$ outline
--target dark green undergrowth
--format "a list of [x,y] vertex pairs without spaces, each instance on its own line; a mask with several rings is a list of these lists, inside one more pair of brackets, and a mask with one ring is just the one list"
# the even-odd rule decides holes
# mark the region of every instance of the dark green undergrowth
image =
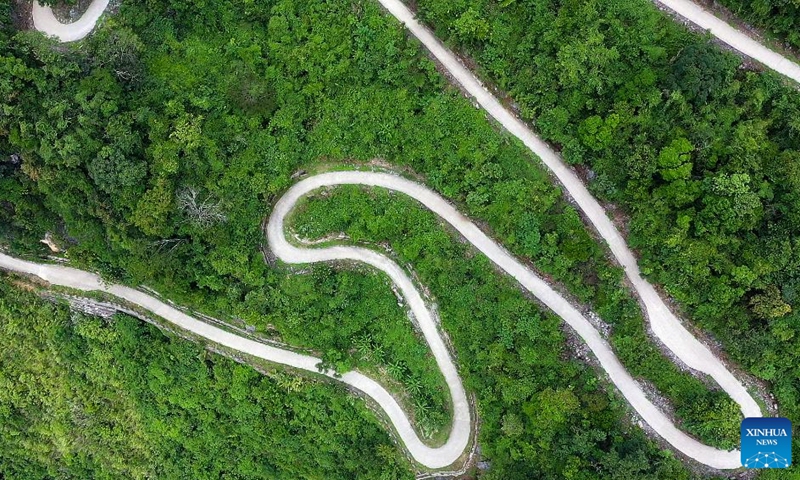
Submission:
[[407,462],[394,446],[385,431],[361,401],[344,393],[341,387],[280,374],[271,378],[184,340],[163,333],[137,319],[122,314],[106,320],[69,311],[67,307],[46,302],[33,293],[16,288],[0,276],[0,476],[7,479],[42,479],[185,478],[208,479],[232,478],[294,479],[345,478],[380,479],[413,478]]

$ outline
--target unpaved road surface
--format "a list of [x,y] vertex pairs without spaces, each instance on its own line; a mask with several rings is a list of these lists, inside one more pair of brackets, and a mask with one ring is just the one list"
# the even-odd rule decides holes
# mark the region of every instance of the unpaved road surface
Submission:
[[94,0],[87,9],[85,13],[76,21],[72,23],[66,24],[61,23],[54,15],[52,9],[48,6],[44,6],[33,0],[32,13],[34,28],[48,35],[56,37],[62,42],[77,41],[87,36],[93,29],[98,20],[108,6],[109,0]]
[[[746,389],[714,354],[685,328],[649,283],[642,278],[634,255],[603,209],[575,174],[552,149],[503,106],[453,54],[426,28],[416,21],[411,11],[400,0],[379,0],[382,5],[417,37],[449,73],[486,111],[489,115],[520,140],[550,169],[607,244],[646,307],[647,318],[655,335],[687,366],[711,376],[738,404],[746,417],[762,416],[761,409]],[[424,187],[390,175],[370,178],[366,172],[338,172],[309,178],[293,187],[281,201],[311,185],[324,186],[346,183],[380,186],[409,194],[452,224],[474,245],[560,316],[585,340],[613,381],[633,407],[654,430],[677,449],[706,465],[718,468],[740,467],[738,451],[725,452],[703,445],[676,429],[672,422],[648,400],[599,335],[585,318],[532,272],[528,270],[434,193]],[[432,319],[426,327],[426,314],[412,306],[425,336],[448,383],[454,406],[455,418],[450,439],[441,449],[430,449],[419,440],[396,401],[373,381],[354,372],[345,374],[341,379],[372,396],[388,414],[403,441],[416,459],[430,468],[449,465],[446,461],[460,448],[459,455],[469,440],[469,414],[460,415],[460,402],[466,402],[460,380]],[[780,73],[800,82],[800,66],[765,47],[688,0],[665,0],[664,4],[738,50]],[[279,258],[291,263],[330,260],[329,255],[355,255],[342,257],[366,262],[386,272],[404,293],[410,305],[422,301],[405,274],[389,259],[368,250],[340,247],[333,249],[296,249],[286,242],[273,224],[277,217],[272,216],[269,226],[270,242]],[[60,24],[49,9],[35,4],[33,11],[35,28],[66,41],[78,40],[88,35],[107,5],[107,0],[95,0],[81,19],[71,24]],[[219,330],[224,341],[234,341],[225,335],[258,345],[272,356],[269,360],[314,371],[317,359],[265,346]],[[68,281],[58,266],[36,266],[45,275],[56,275],[59,281]],[[96,286],[97,278],[86,272],[70,270],[77,280]],[[147,295],[119,286],[110,286],[127,295]],[[197,321],[175,310],[181,321]],[[139,299],[162,303],[152,297]],[[290,209],[294,203],[278,203]],[[4,256],[6,263],[15,259]]]
[[[386,272],[400,288],[420,325],[425,325],[423,332],[447,381],[453,403],[453,423],[448,440],[442,447],[430,448],[420,440],[402,408],[389,392],[374,380],[358,372],[343,372],[340,377],[335,377],[333,372],[324,373],[329,377],[355,388],[375,401],[385,413],[394,427],[401,441],[415,460],[426,467],[436,470],[451,465],[464,453],[469,442],[471,425],[470,408],[459,376],[447,350],[433,322],[433,314],[429,311],[408,277],[400,268],[384,257],[377,261],[373,252],[365,251],[365,262],[387,268]],[[272,362],[319,374],[317,367],[321,359],[268,345],[236,335],[190,316],[150,295],[122,285],[105,284],[96,274],[60,265],[39,264],[22,260],[0,253],[0,269],[36,276],[52,284],[81,290],[106,292],[138,306],[187,331],[228,348]],[[273,250],[288,258],[293,258],[279,245]],[[321,254],[325,255],[325,249],[320,249]]]
[[[406,272],[389,258],[369,249],[345,246],[321,248],[301,248],[290,244],[285,235],[285,219],[302,197],[321,188],[342,185],[359,185],[389,189],[408,195],[452,225],[465,239],[565,321],[585,342],[615,385],[634,409],[660,436],[685,455],[714,468],[727,469],[741,467],[739,451],[724,451],[703,444],[676,428],[670,419],[649,400],[637,382],[633,379],[595,328],[579,311],[538,276],[489,237],[441,196],[424,186],[392,174],[357,171],[340,171],[314,175],[295,184],[278,201],[267,224],[267,239],[270,250],[285,263],[306,264],[344,260],[363,262],[385,273],[403,295],[447,383],[453,406],[453,422],[447,442],[437,449],[426,446],[417,435],[402,408],[388,392],[373,380],[357,372],[345,372],[339,380],[363,392],[380,405],[392,423],[400,439],[414,458],[420,463],[430,468],[442,468],[452,464],[463,454],[469,443],[471,424],[470,406],[455,364],[437,328],[436,319]],[[96,290],[107,292],[137,305],[188,331],[224,346],[273,362],[315,372],[319,359],[259,343],[222,330],[191,317],[147,294],[121,285],[106,285],[94,274],[62,266],[36,264],[0,254],[0,268],[37,276],[51,283],[87,291]]]

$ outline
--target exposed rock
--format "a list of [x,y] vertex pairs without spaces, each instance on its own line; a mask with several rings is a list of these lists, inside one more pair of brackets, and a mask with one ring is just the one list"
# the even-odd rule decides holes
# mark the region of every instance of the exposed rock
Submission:
[[58,253],[62,251],[55,242],[50,232],[46,232],[45,236],[40,242],[48,246],[53,253]]

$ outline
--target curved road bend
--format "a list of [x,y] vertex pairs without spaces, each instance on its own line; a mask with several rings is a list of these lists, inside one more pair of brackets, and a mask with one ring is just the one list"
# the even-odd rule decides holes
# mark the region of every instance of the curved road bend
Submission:
[[[340,259],[352,259],[367,263],[387,273],[403,290],[403,295],[422,303],[412,284],[403,285],[402,280],[407,278],[392,261],[384,256],[367,249],[341,246],[317,249],[296,248],[287,241],[284,234],[284,220],[300,198],[312,191],[323,187],[337,185],[361,185],[385,188],[403,193],[415,199],[450,224],[477,249],[534,295],[565,321],[583,338],[613,382],[631,405],[656,432],[674,447],[686,455],[708,466],[725,469],[741,467],[739,450],[726,452],[703,444],[677,429],[670,419],[653,404],[619,361],[607,343],[587,319],[573,306],[532,271],[525,266],[489,237],[439,195],[426,187],[391,174],[352,171],[319,174],[303,180],[289,189],[277,203],[268,223],[268,242],[273,252],[286,263],[310,263]],[[446,348],[428,340],[452,392],[451,379],[457,378],[457,372],[449,373],[450,366],[438,360],[447,356]],[[434,338],[440,342],[435,325],[429,317],[418,318],[426,339]],[[410,295],[408,289],[415,293]]]
[[[647,316],[654,334],[688,366],[708,374],[739,404],[744,416],[761,416],[760,408],[743,386],[708,349],[694,338],[680,323],[651,286],[641,276],[634,256],[604,211],[568,166],[539,138],[500,104],[460,62],[424,27],[415,20],[413,14],[398,0],[379,0],[383,6],[408,28],[492,117],[518,138],[550,168],[607,243],[645,305]],[[747,46],[753,40],[718,19],[705,17],[701,9],[693,11],[680,4],[694,5],[686,0],[672,0],[664,3],[700,26],[708,28],[722,40],[775,70],[800,82],[800,76],[794,73],[796,64],[758,44],[758,48],[753,49]],[[34,23],[37,29],[66,41],[77,40],[87,35],[107,4],[107,0],[95,0],[84,17],[72,24],[62,25],[54,18],[48,8],[34,5]],[[716,22],[718,27],[712,28],[711,24]],[[727,31],[721,24],[734,32]]]
[[[563,319],[583,338],[613,382],[631,405],[655,431],[678,450],[699,462],[715,468],[728,469],[741,467],[739,451],[724,451],[703,444],[677,429],[670,419],[653,404],[619,361],[605,340],[581,313],[546,283],[485,234],[473,223],[462,215],[441,196],[424,186],[391,174],[354,171],[319,173],[292,186],[276,204],[267,225],[267,240],[272,251],[284,262],[305,264],[338,260],[353,260],[366,263],[386,273],[399,288],[409,305],[447,383],[452,398],[454,422],[447,443],[439,448],[426,447],[418,438],[401,408],[388,392],[372,380],[356,372],[346,372],[340,380],[364,392],[376,401],[387,414],[410,453],[420,463],[431,468],[440,468],[452,464],[463,452],[469,441],[471,421],[468,402],[458,372],[438,331],[434,318],[408,276],[398,265],[385,256],[368,249],[344,246],[321,248],[299,248],[290,244],[285,237],[285,219],[302,197],[322,187],[340,185],[360,185],[385,188],[403,193],[413,198],[448,222],[475,247]],[[51,283],[80,289],[105,291],[142,307],[182,328],[227,347],[271,361],[315,372],[319,359],[276,348],[243,338],[197,320],[142,292],[119,285],[103,285],[96,275],[62,266],[34,264],[0,254],[0,268],[35,275]]]
[[[447,441],[442,447],[432,448],[424,444],[417,435],[404,411],[390,393],[374,380],[360,373],[353,371],[343,373],[338,379],[331,371],[324,375],[342,382],[362,392],[376,402],[385,413],[393,425],[401,441],[415,460],[429,469],[443,468],[455,463],[464,452],[469,442],[471,427],[470,409],[463,386],[451,358],[436,328],[432,316],[406,274],[395,264],[387,258],[366,250],[355,253],[350,257],[331,257],[357,259],[373,265],[387,273],[399,286],[422,329],[448,384],[453,404],[453,424]],[[272,362],[316,373],[321,359],[271,346],[239,336],[194,318],[148,294],[125,286],[105,284],[97,275],[84,271],[59,265],[39,264],[22,260],[0,253],[0,268],[19,273],[34,275],[54,285],[58,285],[85,291],[100,291],[108,293],[141,307],[185,330],[223,346]],[[296,249],[285,251],[281,245],[287,244],[281,235],[282,243],[270,246],[280,257],[290,259]],[[283,228],[283,216],[273,228]],[[318,254],[314,253],[309,256],[325,255],[325,249],[320,249]],[[283,203],[289,210],[294,206]]]
[[97,21],[108,6],[109,0],[94,0],[83,15],[76,21],[72,23],[66,24],[61,23],[55,16],[50,6],[44,6],[33,0],[32,15],[34,28],[39,31],[58,38],[62,42],[77,41],[87,36],[93,29]]

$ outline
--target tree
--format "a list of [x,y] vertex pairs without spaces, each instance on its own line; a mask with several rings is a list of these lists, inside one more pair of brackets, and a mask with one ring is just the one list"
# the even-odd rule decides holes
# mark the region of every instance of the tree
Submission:
[[91,60],[95,68],[104,68],[109,70],[120,80],[135,85],[144,78],[144,67],[141,57],[144,46],[137,34],[127,27],[117,25],[112,21],[105,24],[88,38],[89,45],[94,51]]
[[707,104],[708,100],[720,94],[731,81],[735,71],[736,61],[734,57],[722,51],[710,42],[710,41],[689,44],[682,49],[672,65],[671,80],[671,88],[683,92],[685,98],[698,107]]
[[227,218],[222,209],[221,202],[212,200],[209,196],[201,197],[196,189],[191,187],[187,187],[179,191],[176,197],[177,206],[186,216],[189,222],[202,229],[206,229],[218,223],[225,222]]
[[171,184],[166,178],[159,177],[151,188],[147,190],[139,200],[133,213],[132,218],[133,223],[142,230],[143,233],[150,236],[165,237],[169,235],[172,230],[170,217],[175,205],[175,198]]
[[779,289],[773,285],[769,285],[764,291],[753,296],[750,301],[750,305],[753,312],[758,318],[768,320],[782,317],[791,312],[792,310],[791,306],[785,302]]

